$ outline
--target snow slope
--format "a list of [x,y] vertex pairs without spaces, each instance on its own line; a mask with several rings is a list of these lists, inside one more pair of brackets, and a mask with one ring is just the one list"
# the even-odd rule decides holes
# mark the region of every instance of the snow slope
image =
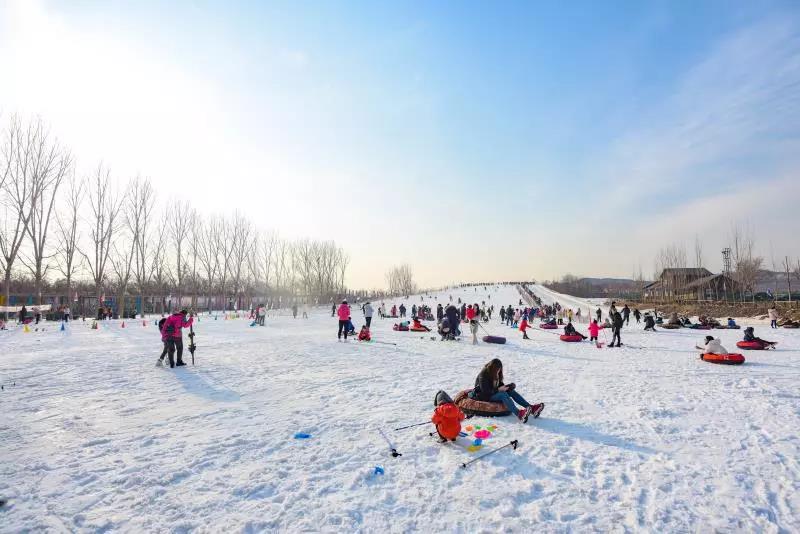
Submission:
[[[174,370],[153,367],[161,346],[153,322],[104,323],[97,332],[78,322],[62,333],[51,324],[45,332],[0,331],[0,444],[0,495],[10,500],[0,512],[0,531],[117,532],[187,531],[264,532],[405,532],[728,531],[793,532],[800,523],[800,367],[800,331],[756,331],[780,342],[780,351],[747,354],[747,364],[735,368],[702,363],[693,348],[705,332],[674,331],[649,334],[631,326],[623,330],[623,349],[598,349],[590,344],[562,344],[555,334],[534,328],[530,341],[493,319],[485,328],[510,339],[505,346],[433,341],[419,334],[391,331],[392,321],[375,319],[375,338],[394,345],[337,342],[330,310],[314,309],[309,320],[280,316],[252,329],[247,320],[203,317],[197,327],[197,366]],[[427,420],[438,388],[453,393],[472,384],[482,364],[495,356],[504,360],[506,377],[530,400],[547,402],[542,418],[525,426],[504,417],[488,448],[519,439],[518,451],[505,450],[461,470],[460,463],[475,456],[461,447],[436,444],[427,425],[396,432],[392,428]],[[452,292],[453,297],[516,305],[519,296],[512,286]],[[392,459],[378,429],[383,429],[403,456]],[[721,330],[722,343],[732,349],[740,333]],[[307,440],[292,439],[296,431],[313,435]],[[449,300],[449,292],[436,295],[440,301]],[[472,425],[492,421],[474,417]]]

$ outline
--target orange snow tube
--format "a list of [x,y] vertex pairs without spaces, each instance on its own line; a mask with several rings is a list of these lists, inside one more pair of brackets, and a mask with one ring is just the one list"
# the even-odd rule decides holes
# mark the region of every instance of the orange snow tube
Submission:
[[711,354],[707,353],[700,356],[701,360],[711,363],[733,365],[739,365],[745,362],[744,356],[740,354]]
[[416,332],[428,332],[431,330],[425,327],[416,328],[412,326],[413,327],[409,327],[409,331]]
[[561,336],[560,334],[560,340],[566,342],[579,342],[583,341],[583,337],[579,335],[566,335],[562,334]]

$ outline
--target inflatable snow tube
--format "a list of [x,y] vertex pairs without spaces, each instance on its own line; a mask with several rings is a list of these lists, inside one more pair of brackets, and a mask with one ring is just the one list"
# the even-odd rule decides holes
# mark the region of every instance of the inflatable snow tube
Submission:
[[743,355],[739,354],[709,354],[707,353],[700,356],[701,360],[711,363],[731,365],[738,365],[744,363],[745,359]]
[[502,403],[482,401],[470,398],[469,394],[473,389],[470,389],[459,392],[454,398],[454,402],[465,414],[470,415],[493,417],[497,417],[510,415],[510,413]]
[[800,325],[794,324],[786,324],[788,325],[784,325],[783,328],[792,329],[796,329],[800,328]]
[[740,341],[736,343],[737,348],[748,350],[764,350],[765,346],[761,343],[756,341]]
[[555,324],[543,323],[539,325],[541,329],[545,329],[549,330],[556,329],[560,328]]
[[673,324],[660,324],[661,328],[666,329],[680,329],[681,327],[681,325]]
[[712,326],[708,325],[694,324],[689,326],[688,327],[688,328],[698,330],[710,330]]
[[431,330],[430,329],[423,327],[417,328],[411,327],[407,330],[414,332],[428,332]]
[[560,335],[560,340],[566,342],[579,342],[583,341],[583,337],[579,335],[562,335],[564,334]]
[[401,325],[396,324],[393,326],[393,330],[396,331],[409,331],[409,327],[405,326],[401,326]]
[[482,341],[486,343],[499,344],[505,344],[506,342],[506,337],[488,335],[487,336],[483,336]]

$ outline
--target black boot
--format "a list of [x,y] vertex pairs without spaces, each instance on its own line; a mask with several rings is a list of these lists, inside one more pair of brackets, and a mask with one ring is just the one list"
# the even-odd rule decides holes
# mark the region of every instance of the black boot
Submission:
[[175,365],[178,366],[184,366],[187,364],[180,359],[179,359]]

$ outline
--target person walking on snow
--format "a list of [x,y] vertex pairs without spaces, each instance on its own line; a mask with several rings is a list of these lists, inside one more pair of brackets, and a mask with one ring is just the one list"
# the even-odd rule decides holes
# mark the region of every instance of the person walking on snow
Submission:
[[371,321],[373,316],[373,307],[369,301],[364,304],[363,308],[365,319],[366,327],[369,329],[371,325]]
[[478,344],[477,338],[478,326],[478,322],[475,309],[477,309],[473,305],[469,305],[466,310],[466,317],[469,322],[470,327],[470,331],[472,334],[473,342],[473,346]]
[[331,317],[334,317],[336,313],[337,307],[336,309],[336,305],[332,303],[331,313]]
[[596,320],[592,320],[591,324],[589,325],[588,329],[590,336],[590,341],[598,342],[598,337],[600,328]]
[[629,306],[626,303],[622,311],[623,318],[625,322],[626,325],[629,324],[630,310]]
[[531,327],[530,326],[527,319],[524,316],[519,326],[519,330],[523,333],[523,339],[530,339],[527,335],[526,330]]
[[344,335],[345,341],[347,340],[348,331],[348,324],[350,317],[350,308],[347,302],[347,300],[343,300],[337,311],[338,317],[338,331],[337,338],[341,339],[343,331]]
[[614,343],[616,340],[616,347],[621,347],[621,330],[623,326],[623,320],[621,315],[618,311],[612,314],[612,332],[613,334],[612,341],[609,347],[615,347]]
[[774,303],[773,303],[768,310],[768,314],[770,321],[771,328],[775,329],[777,328],[778,312]]
[[635,308],[633,314],[637,324],[639,324],[641,319],[641,312],[637,309],[639,308]]

